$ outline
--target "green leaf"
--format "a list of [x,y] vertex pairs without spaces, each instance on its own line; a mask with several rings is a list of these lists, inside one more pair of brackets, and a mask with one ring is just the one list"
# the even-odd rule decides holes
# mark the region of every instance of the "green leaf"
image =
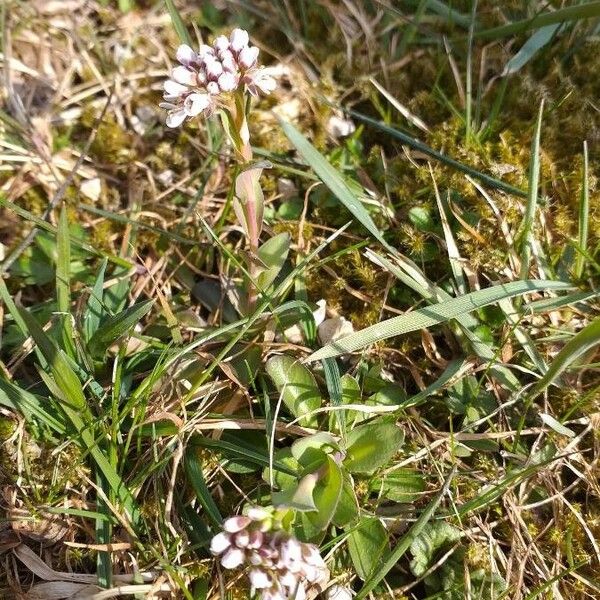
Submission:
[[22,414],[28,422],[34,417],[56,432],[63,435],[66,433],[66,428],[62,414],[57,413],[47,399],[33,394],[19,387],[11,382],[0,379],[0,404]]
[[388,474],[382,479],[376,480],[372,482],[370,489],[376,493],[380,493],[382,497],[394,502],[403,503],[412,503],[417,501],[426,488],[425,479],[421,473],[413,469],[405,468],[400,468]]
[[171,20],[175,30],[179,37],[182,44],[186,44],[190,46],[194,46],[192,40],[174,3],[173,0],[165,0],[165,4],[170,15]]
[[347,454],[343,464],[350,473],[361,473],[370,474],[387,463],[399,449],[404,440],[404,435],[401,429],[392,423],[384,421],[378,421],[356,427],[347,435]]
[[63,206],[60,214],[57,233],[56,289],[57,305],[60,314],[59,319],[60,334],[62,345],[66,352],[71,356],[75,354],[73,342],[73,331],[70,310],[70,276],[71,260],[70,249],[69,228],[65,206]]
[[360,521],[359,525],[350,532],[347,539],[350,556],[357,574],[364,581],[376,570],[381,560],[382,555],[387,548],[388,540],[388,535],[386,529],[378,518],[372,517],[363,517]]
[[97,330],[100,324],[103,314],[103,289],[107,262],[105,258],[101,265],[89,298],[87,304],[86,310],[83,317],[84,340],[89,341]]
[[89,411],[86,400],[80,380],[70,366],[66,354],[60,349],[55,346],[53,342],[45,333],[37,321],[27,310],[23,308],[19,310],[22,318],[26,325],[29,332],[33,339],[40,349],[51,370],[57,386],[61,392],[62,399],[75,409],[89,415]]
[[580,331],[570,340],[565,345],[549,366],[548,370],[533,388],[529,401],[531,401],[552,383],[575,361],[589,351],[600,344],[600,318],[597,318]]
[[[428,156],[458,171],[477,179],[491,188],[500,189],[511,194],[522,196],[526,195],[524,191],[496,178],[481,172],[450,157],[432,148],[419,140],[408,135],[403,132],[393,128],[386,124],[356,111],[349,109],[345,110],[352,116],[374,128],[379,130],[398,140],[403,144]],[[396,253],[395,248],[391,253]]]
[[98,445],[91,430],[93,420],[83,390],[81,383],[69,364],[67,356],[61,350],[56,348],[53,343],[46,335],[33,316],[26,309],[20,309],[21,316],[30,334],[40,349],[52,372],[53,380],[46,374],[47,379],[56,385],[62,400],[61,407],[79,435],[83,446],[88,450],[99,469],[114,492],[116,497],[121,501],[125,512],[136,527],[140,517],[140,511],[129,489]]
[[305,362],[309,362],[352,352],[359,350],[379,341],[442,323],[503,299],[539,290],[548,290],[567,289],[572,286],[566,283],[547,280],[526,280],[512,282],[477,291],[433,305],[381,322],[329,344],[309,356]]
[[300,418],[300,423],[307,427],[314,427],[317,423],[316,415],[302,417],[308,413],[320,407],[322,402],[321,395],[315,379],[311,372],[299,362],[291,357],[283,355],[273,357],[267,362],[266,371],[273,381],[284,403],[293,415]]
[[307,519],[311,524],[315,530],[315,534],[323,531],[327,528],[335,514],[342,493],[343,479],[342,472],[339,465],[331,456],[327,456],[325,472],[319,471],[319,479],[313,493],[314,503],[316,507],[316,511],[306,514]]
[[558,433],[567,437],[572,438],[576,435],[574,431],[566,427],[552,416],[546,413],[540,413],[540,418],[543,423]]
[[583,19],[592,18],[600,16],[600,2],[593,1],[546,12],[538,15],[532,18],[525,19],[497,27],[478,31],[474,34],[476,38],[495,39],[511,36],[527,30],[536,29],[553,24]]
[[342,203],[356,219],[376,239],[391,252],[395,251],[384,239],[382,234],[361,202],[354,194],[344,179],[339,173],[315,147],[292,125],[280,119],[281,126],[285,134],[293,145],[315,172],[319,178]]
[[317,485],[318,477],[317,473],[309,473],[300,479],[297,485],[293,486],[289,486],[279,492],[272,493],[272,501],[275,506],[288,507],[300,512],[309,512],[318,510],[314,498],[314,491]]
[[551,41],[555,33],[561,25],[560,23],[548,25],[537,30],[508,62],[504,70],[503,75],[510,75],[517,72],[530,61],[537,52]]
[[268,289],[275,279],[281,270],[288,256],[291,239],[289,233],[285,232],[271,238],[258,249],[258,256],[267,268],[258,275],[257,282],[258,288],[264,291]]
[[575,273],[577,277],[581,277],[587,260],[586,254],[588,238],[589,224],[589,170],[588,147],[587,141],[583,142],[583,166],[581,191],[579,205],[578,240],[578,246],[579,252],[576,260]]
[[528,188],[528,194],[524,217],[519,231],[517,235],[517,244],[519,247],[521,255],[521,277],[526,278],[529,274],[532,249],[534,238],[534,226],[536,209],[538,201],[538,193],[541,163],[540,152],[541,131],[544,103],[542,98],[539,109],[534,135],[532,140],[530,158]]
[[148,300],[130,307],[116,315],[108,318],[101,324],[91,338],[89,344],[90,352],[95,355],[100,355],[104,354],[110,345],[124,335],[140,321],[150,310],[154,302],[153,300]]
[[344,469],[342,469],[343,483],[340,498],[334,515],[331,522],[337,527],[343,527],[356,520],[359,513],[359,508],[357,496],[356,497],[354,482],[351,475]]
[[184,458],[185,470],[188,478],[196,494],[198,500],[204,509],[207,515],[215,526],[220,528],[223,519],[214,501],[205,481],[201,465],[194,447],[189,447],[186,452]]
[[410,567],[413,574],[417,577],[421,577],[427,570],[433,561],[436,551],[444,547],[455,543],[461,538],[461,534],[459,530],[451,525],[444,521],[437,521],[437,522],[426,525],[421,532],[419,536],[415,538],[410,547],[410,551],[413,557],[410,563]]

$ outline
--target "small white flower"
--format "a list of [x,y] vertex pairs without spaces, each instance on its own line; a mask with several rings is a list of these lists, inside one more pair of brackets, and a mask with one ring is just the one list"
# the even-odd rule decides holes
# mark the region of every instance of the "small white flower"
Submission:
[[202,44],[199,49],[198,54],[198,58],[202,60],[206,60],[208,58],[213,58],[215,57],[214,53],[214,49],[210,46],[206,44]]
[[249,41],[249,37],[248,32],[240,28],[236,28],[231,32],[230,37],[230,47],[235,53],[240,52],[243,48],[247,46]]
[[247,89],[252,95],[257,96],[261,93],[267,94],[267,95],[275,89],[277,85],[275,79],[266,73],[264,69],[259,69],[252,71],[245,76],[245,80],[247,84]]
[[327,589],[326,596],[328,600],[352,600],[352,593],[350,589],[336,584]]
[[259,48],[246,46],[241,51],[238,58],[239,64],[245,69],[250,69],[256,66],[259,52]]
[[190,46],[183,44],[178,47],[176,54],[176,59],[183,65],[187,65],[193,62],[196,58],[196,54]]
[[218,83],[214,81],[210,81],[210,82],[206,84],[206,89],[208,93],[212,95],[216,95],[220,93],[220,89]]
[[243,550],[236,548],[231,548],[221,557],[221,564],[224,568],[229,569],[233,569],[243,564],[245,556]]
[[256,521],[261,521],[270,517],[271,516],[271,512],[263,507],[257,506],[251,506],[244,512],[251,520]]
[[250,532],[246,530],[241,530],[235,537],[235,543],[239,548],[243,548],[247,547],[250,541]]
[[210,550],[213,554],[220,554],[224,551],[231,546],[231,538],[227,533],[221,532],[213,537],[211,541]]
[[211,59],[206,62],[206,73],[209,79],[217,79],[223,72],[223,67],[220,61],[216,59]]

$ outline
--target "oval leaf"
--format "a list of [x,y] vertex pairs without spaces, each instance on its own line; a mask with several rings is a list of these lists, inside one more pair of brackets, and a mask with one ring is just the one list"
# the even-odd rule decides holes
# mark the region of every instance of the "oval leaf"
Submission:
[[303,426],[310,427],[315,426],[317,422],[316,415],[303,417],[308,413],[320,407],[322,402],[321,395],[315,379],[310,371],[296,360],[288,356],[281,355],[273,357],[267,362],[266,371],[273,381],[285,404],[291,413],[296,417],[301,417],[300,422]]

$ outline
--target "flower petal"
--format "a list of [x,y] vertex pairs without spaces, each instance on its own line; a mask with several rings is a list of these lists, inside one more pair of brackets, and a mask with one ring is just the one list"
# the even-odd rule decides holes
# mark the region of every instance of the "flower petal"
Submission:
[[193,93],[186,98],[184,102],[184,109],[188,115],[194,117],[198,115],[204,111],[210,106],[211,102],[210,98],[207,94]]
[[179,109],[181,110],[172,111],[168,113],[166,120],[166,125],[171,128],[175,128],[182,124],[186,117],[186,113],[184,109]]
[[217,51],[222,52],[229,49],[229,41],[226,36],[222,35],[216,38],[213,43],[213,46]]
[[255,66],[258,58],[259,51],[258,47],[250,47],[246,46],[240,53],[239,58],[239,62],[242,67],[246,69],[249,69]]
[[187,92],[187,87],[170,79],[165,81],[163,86],[166,93],[172,96],[177,96],[186,92]]
[[237,548],[230,548],[223,556],[221,559],[221,564],[224,568],[229,569],[233,569],[241,565],[244,561],[244,553],[241,549]]
[[218,79],[218,83],[221,91],[226,92],[230,92],[236,89],[238,84],[238,78],[234,74],[227,72],[220,74]]

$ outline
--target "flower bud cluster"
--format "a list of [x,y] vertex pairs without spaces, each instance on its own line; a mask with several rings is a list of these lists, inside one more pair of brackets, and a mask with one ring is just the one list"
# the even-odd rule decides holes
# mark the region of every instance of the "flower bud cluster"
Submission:
[[302,543],[282,529],[281,519],[274,508],[249,507],[242,516],[232,517],[226,520],[223,525],[224,531],[213,537],[211,544],[211,553],[220,556],[221,565],[225,568],[232,569],[242,566],[249,567],[249,577],[252,587],[252,593],[259,592],[262,600],[304,600],[307,588],[314,585],[322,588],[329,579],[329,571],[316,546],[312,544]]
[[242,87],[252,95],[257,96],[261,93],[267,94],[275,89],[276,84],[274,79],[258,66],[259,48],[249,45],[249,34],[244,29],[234,29],[228,38],[222,35],[215,39],[212,46],[203,44],[197,53],[188,45],[180,45],[176,54],[179,65],[172,70],[171,77],[164,84],[164,102],[159,105],[168,111],[166,123],[170,127],[178,127],[185,119],[201,115],[210,116],[218,107],[224,95],[236,91]]

